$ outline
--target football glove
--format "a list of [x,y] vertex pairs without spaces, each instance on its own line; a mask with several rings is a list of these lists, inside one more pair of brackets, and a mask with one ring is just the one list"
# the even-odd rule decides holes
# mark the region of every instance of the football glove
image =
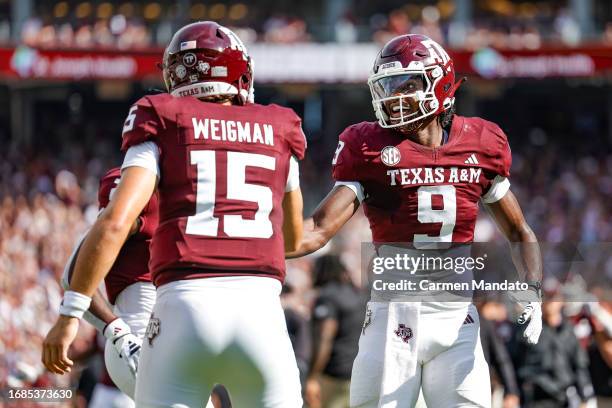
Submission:
[[119,356],[127,365],[131,373],[135,376],[138,368],[138,362],[142,344],[142,340],[131,332],[130,327],[121,318],[117,318],[106,326],[103,332],[105,338],[111,342]]
[[528,323],[522,335],[529,344],[537,344],[542,330],[541,292],[541,284],[538,282],[530,282],[528,290],[513,291],[509,292],[510,297],[514,299],[523,309],[518,317],[517,322],[522,325]]
[[523,336],[529,344],[537,344],[542,330],[542,319],[541,302],[529,302],[524,308],[517,320],[519,324],[523,324],[528,323],[523,333]]

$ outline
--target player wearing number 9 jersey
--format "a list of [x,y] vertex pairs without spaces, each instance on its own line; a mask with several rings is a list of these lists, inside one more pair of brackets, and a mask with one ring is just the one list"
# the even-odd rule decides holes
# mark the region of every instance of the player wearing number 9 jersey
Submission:
[[[374,243],[411,243],[416,249],[443,243],[469,243],[473,240],[479,202],[486,204],[509,241],[531,244],[519,249],[515,258],[534,285],[533,299],[538,300],[537,290],[541,274],[541,262],[537,242],[509,188],[511,154],[506,135],[497,125],[479,118],[466,118],[454,114],[454,94],[461,82],[455,83],[453,62],[441,46],[425,36],[406,35],[394,38],[383,47],[374,64],[374,71],[369,80],[377,122],[364,122],[350,126],[342,133],[332,163],[336,186],[306,223],[305,234],[300,248],[289,256],[300,256],[322,247],[362,204],[369,221]],[[473,304],[465,302],[409,302],[392,294],[373,291],[352,372],[350,399],[351,407],[414,407],[421,388],[428,407],[491,406],[488,368],[480,345],[478,316]],[[538,302],[525,305],[524,321],[531,319],[525,333],[528,341],[537,342],[541,325]]]
[[84,243],[76,265],[70,293],[78,301],[64,300],[70,313],[92,294],[109,261],[115,258],[129,226],[156,189],[159,197],[159,224],[151,240],[149,269],[157,289],[157,298],[145,337],[136,384],[136,407],[202,407],[215,383],[225,384],[231,394],[235,406],[264,407],[302,407],[298,368],[289,338],[279,297],[285,271],[284,252],[297,249],[302,233],[302,198],[299,186],[298,160],[303,159],[306,144],[299,117],[292,110],[275,105],[264,106],[253,103],[253,76],[250,58],[243,44],[233,32],[213,22],[199,22],[183,27],[174,35],[164,54],[163,75],[169,93],[144,97],[131,107],[123,128],[122,149],[125,153],[121,181],[110,204],[94,225]]

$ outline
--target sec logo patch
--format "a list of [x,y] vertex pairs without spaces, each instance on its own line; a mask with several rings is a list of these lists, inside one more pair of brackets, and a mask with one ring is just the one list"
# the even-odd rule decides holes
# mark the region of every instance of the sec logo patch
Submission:
[[383,148],[381,152],[381,159],[384,164],[388,166],[393,166],[399,163],[401,156],[399,149],[394,146],[388,146]]

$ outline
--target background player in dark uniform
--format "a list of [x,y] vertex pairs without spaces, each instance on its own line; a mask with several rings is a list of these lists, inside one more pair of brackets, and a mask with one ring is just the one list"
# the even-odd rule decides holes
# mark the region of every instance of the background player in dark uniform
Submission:
[[324,255],[317,259],[314,268],[314,286],[318,291],[313,311],[314,340],[313,359],[304,397],[311,407],[342,408],[348,406],[349,390],[352,364],[357,354],[357,345],[361,330],[361,324],[367,300],[365,291],[355,286],[345,266],[338,255]]
[[159,225],[152,238],[150,268],[157,291],[157,298],[140,361],[136,389],[136,404],[143,407],[200,406],[215,382],[221,382],[230,388],[236,406],[269,406],[298,407],[302,405],[297,365],[288,336],[279,297],[285,271],[284,252],[295,250],[301,238],[302,224],[302,202],[297,161],[303,157],[306,145],[299,118],[292,110],[273,105],[265,106],[254,104],[251,62],[242,43],[233,32],[211,21],[187,25],[175,34],[164,54],[163,72],[169,93],[144,97],[131,108],[124,125],[122,149],[126,151],[121,180],[113,200],[95,223],[83,244],[69,292],[65,293],[59,325],[63,325],[63,341],[51,354],[48,364],[63,373],[70,365],[65,352],[78,326],[78,319],[87,308],[97,285],[114,261],[131,225],[156,189],[160,196]]
[[[374,71],[368,81],[378,122],[364,122],[348,127],[341,135],[333,161],[333,176],[338,183],[306,222],[305,236],[300,249],[289,256],[300,256],[322,247],[363,203],[375,243],[408,242],[418,248],[433,244],[470,243],[473,237],[479,201],[485,204],[510,242],[521,243],[513,246],[513,257],[518,270],[532,283],[531,303],[526,303],[520,322],[529,321],[524,335],[530,343],[537,342],[541,329],[541,313],[538,293],[541,274],[541,261],[536,237],[526,223],[519,205],[509,189],[510,151],[505,134],[497,125],[479,118],[467,118],[454,115],[454,94],[457,86],[452,60],[441,46],[427,37],[419,35],[404,35],[393,39],[383,47],[374,64]],[[410,407],[415,405],[421,386],[427,405],[433,407],[490,406],[489,374],[480,344],[477,312],[473,304],[466,302],[407,302],[373,292],[352,373],[351,407]]]

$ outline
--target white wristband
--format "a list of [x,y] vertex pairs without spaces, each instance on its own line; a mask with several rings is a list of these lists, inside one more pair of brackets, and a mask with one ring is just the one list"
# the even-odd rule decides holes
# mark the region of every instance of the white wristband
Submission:
[[73,291],[66,291],[64,295],[63,301],[60,307],[59,313],[62,315],[73,317],[80,319],[82,318],[84,313],[88,310],[92,299],[89,297],[80,293]]

